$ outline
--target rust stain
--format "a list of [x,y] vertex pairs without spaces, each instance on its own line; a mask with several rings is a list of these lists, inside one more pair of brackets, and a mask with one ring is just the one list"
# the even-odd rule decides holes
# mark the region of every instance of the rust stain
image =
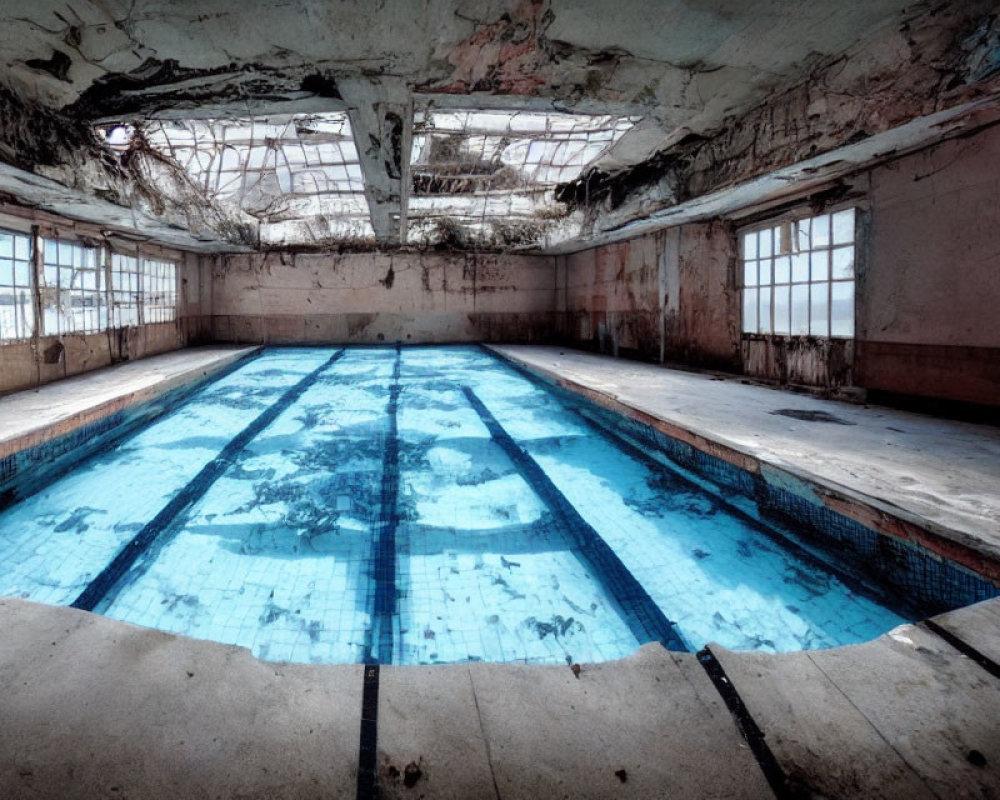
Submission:
[[533,95],[540,88],[548,84],[553,58],[548,51],[544,33],[553,17],[542,0],[526,0],[509,12],[503,13],[495,22],[479,25],[471,37],[460,43],[450,55],[449,62],[455,69],[445,81],[422,88],[429,91],[448,93],[467,93],[471,91],[486,91],[514,95]]

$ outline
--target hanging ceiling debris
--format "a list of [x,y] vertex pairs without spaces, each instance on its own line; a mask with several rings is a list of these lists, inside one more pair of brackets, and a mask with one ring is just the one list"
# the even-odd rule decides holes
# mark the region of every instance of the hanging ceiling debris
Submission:
[[412,189],[408,205],[410,243],[506,247],[534,244],[551,221],[566,216],[567,207],[555,199],[555,186],[575,178],[628,131],[639,118],[547,112],[517,112],[464,110],[419,112],[414,119],[411,165]]
[[[307,0],[259,0],[251,13],[233,0],[8,0],[0,11],[0,46],[5,54],[0,84],[0,113],[0,161],[203,236],[246,246],[310,248],[440,246],[498,249],[586,247],[683,203],[895,129],[909,121],[982,99],[1000,104],[999,24],[995,0],[846,0],[833,4],[763,0],[663,0],[652,15],[645,0],[426,0],[418,14],[409,0],[385,0],[376,12],[362,0],[325,4]],[[125,139],[102,150],[85,133],[94,125]]]

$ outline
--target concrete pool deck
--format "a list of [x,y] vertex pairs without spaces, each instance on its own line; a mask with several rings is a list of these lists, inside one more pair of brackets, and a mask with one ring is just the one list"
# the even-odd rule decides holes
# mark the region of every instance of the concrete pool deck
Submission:
[[[689,372],[555,347],[535,346],[489,346],[490,350],[548,380],[746,470],[761,474],[769,481],[801,483],[830,508],[889,535],[913,540],[1000,583],[1000,427],[952,421],[888,408],[833,401],[742,382],[738,377]],[[837,422],[796,419],[777,412],[789,411],[830,417]]]
[[[830,650],[781,654],[738,653],[708,646],[739,700],[727,704],[697,656],[646,645],[628,659],[580,667],[477,663],[423,667],[381,667],[377,703],[377,781],[381,797],[462,798],[748,797],[1000,797],[1000,598],[898,629],[869,643]],[[365,667],[268,663],[244,649],[162,633],[71,609],[0,597],[0,798],[243,798],[357,797]],[[552,348],[496,348],[555,379],[659,421],[715,451],[830,481],[832,494],[870,501],[885,511],[976,547],[984,558],[1000,549],[1000,435],[995,429],[831,402],[687,373]],[[68,381],[31,392],[33,407],[15,395],[0,399],[7,440],[34,432],[48,402],[56,421],[87,413],[91,395]],[[131,374],[115,367],[89,376],[112,395],[93,395],[92,406],[126,395],[163,365],[148,359]],[[854,425],[805,422],[769,413],[786,408],[825,411]],[[756,726],[773,758],[772,785],[750,745]],[[196,363],[199,349],[172,354],[180,371]]]
[[[648,644],[628,659],[582,667],[578,676],[566,666],[473,663],[427,667],[381,667],[377,749],[378,789],[383,798],[745,798],[810,796],[868,798],[992,797],[1000,794],[1000,678],[922,625],[906,625],[870,643],[830,650],[773,655],[731,652],[710,645],[774,755],[782,782],[774,793],[730,713],[695,656]],[[165,634],[71,609],[6,598],[0,600],[4,634],[0,639],[0,796],[7,798],[356,798],[364,667],[267,663],[256,659],[247,650]],[[1000,598],[937,618],[982,653],[1000,653]]]

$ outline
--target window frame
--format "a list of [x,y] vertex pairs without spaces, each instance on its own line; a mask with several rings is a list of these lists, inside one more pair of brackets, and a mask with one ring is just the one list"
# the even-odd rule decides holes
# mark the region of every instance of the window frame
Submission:
[[[740,329],[742,337],[767,336],[788,338],[803,337],[848,340],[856,338],[857,279],[860,242],[862,209],[856,202],[831,206],[818,213],[791,213],[759,221],[736,229],[737,267],[737,285],[740,291]],[[850,213],[851,237],[849,241],[836,233],[835,216],[843,220]],[[837,304],[850,303],[850,317],[835,314]],[[749,330],[748,312],[753,300],[756,324]],[[805,309],[804,325],[797,325],[796,307]],[[821,237],[813,236],[814,223],[824,220],[825,230],[817,230]],[[816,325],[814,315],[821,309],[825,324]],[[751,236],[756,252],[748,258],[747,245]],[[748,271],[755,270],[756,282],[748,283]],[[780,324],[775,309],[779,309],[787,324]],[[766,326],[760,322],[764,309],[769,317]],[[787,295],[782,303],[778,303],[782,289]],[[834,256],[850,250],[850,256]],[[767,289],[767,299],[761,296]]]
[[[44,337],[97,334],[108,330],[109,292],[105,245],[93,245],[78,239],[56,235],[37,236],[36,243],[41,245],[41,270],[39,290],[42,296],[40,335]],[[78,280],[82,281],[93,274],[95,286],[76,285]],[[55,321],[56,330],[49,330],[48,320],[50,313]],[[47,296],[55,296],[55,305],[44,302]],[[86,309],[96,308],[96,314],[87,314]],[[84,320],[83,326],[75,323],[81,315]],[[69,251],[69,261],[65,260],[64,248]],[[85,309],[82,315],[77,314],[76,308]],[[69,286],[63,285],[68,272]],[[68,327],[65,323],[68,319],[72,322]],[[50,283],[50,275],[54,280],[54,284]],[[91,304],[96,298],[96,306]]]
[[[38,319],[35,299],[36,295],[35,255],[36,243],[32,233],[2,226],[0,230],[0,236],[10,237],[10,256],[0,254],[0,295],[14,297],[13,308],[12,336],[4,336],[4,325],[0,322],[0,345],[20,343],[33,339],[38,325]],[[27,257],[23,258],[18,256],[18,239],[27,240]],[[26,276],[26,282],[18,281],[21,276]],[[6,307],[5,304],[0,307],[0,315]],[[19,321],[18,307],[22,308]],[[22,293],[18,303],[18,292]],[[9,283],[4,280],[9,276]]]

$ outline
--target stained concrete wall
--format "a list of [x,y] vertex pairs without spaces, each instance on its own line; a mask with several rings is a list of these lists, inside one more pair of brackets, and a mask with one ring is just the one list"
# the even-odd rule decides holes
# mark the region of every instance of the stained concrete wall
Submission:
[[[605,352],[729,369],[782,384],[840,390],[851,387],[1000,406],[1000,250],[997,246],[1000,212],[1000,125],[945,143],[856,174],[840,186],[840,194],[865,212],[857,261],[856,339],[851,340],[741,335],[734,226],[723,222],[689,225],[589,250],[558,258],[560,330],[565,342]],[[781,208],[784,213],[814,214],[809,203]],[[739,225],[758,218],[743,216]],[[778,213],[762,211],[759,219]]]
[[867,270],[859,282],[857,383],[873,389],[1000,405],[1000,209],[1000,127],[992,127],[972,137],[953,140],[870,171],[869,203],[872,210],[868,239]]
[[686,225],[623,242],[568,255],[557,259],[559,330],[564,342],[615,355],[626,355],[654,361],[676,361],[698,366],[734,369],[739,367],[738,298],[733,290],[733,254],[728,225],[717,223]]
[[319,342],[538,342],[552,339],[555,292],[554,259],[545,257],[424,252],[387,253],[303,254],[274,253],[223,257],[217,261],[213,279],[213,334],[216,341],[266,343]]
[[181,348],[189,344],[208,340],[207,314],[210,288],[208,267],[203,258],[193,254],[183,254],[178,263],[178,315],[176,321],[117,329],[91,334],[68,334],[61,336],[37,336],[31,340],[0,345],[0,394],[32,388],[56,380],[114,364]]

